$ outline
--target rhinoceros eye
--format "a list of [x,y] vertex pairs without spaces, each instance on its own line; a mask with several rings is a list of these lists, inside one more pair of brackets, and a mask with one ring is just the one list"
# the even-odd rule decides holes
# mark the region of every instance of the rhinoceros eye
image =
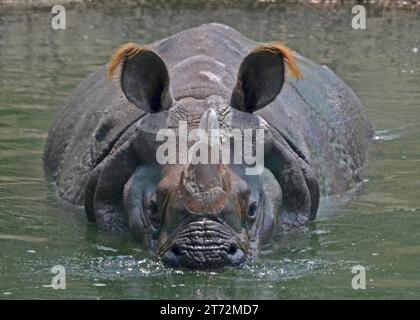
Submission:
[[248,219],[251,221],[255,221],[257,214],[257,208],[258,210],[257,202],[253,201],[249,206],[248,211]]
[[150,218],[153,228],[158,229],[160,222],[160,218],[157,203],[154,201],[153,200],[150,204]]
[[152,233],[156,233],[159,229],[161,220],[160,215],[159,208],[156,199],[156,195],[154,191],[147,191],[144,195],[144,199],[143,203],[144,207],[144,212],[145,212],[150,223],[150,225]]

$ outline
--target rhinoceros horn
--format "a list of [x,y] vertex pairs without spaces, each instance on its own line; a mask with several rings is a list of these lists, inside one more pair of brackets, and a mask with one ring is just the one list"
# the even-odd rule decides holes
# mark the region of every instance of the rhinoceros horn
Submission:
[[[186,166],[181,176],[180,183],[179,192],[185,207],[189,212],[196,214],[214,214],[220,212],[223,208],[226,202],[228,195],[230,178],[227,166],[222,164],[198,163],[192,164],[191,160]],[[216,113],[213,109],[209,109],[201,118],[199,128],[206,130],[210,137],[210,129],[219,129],[219,124]]]

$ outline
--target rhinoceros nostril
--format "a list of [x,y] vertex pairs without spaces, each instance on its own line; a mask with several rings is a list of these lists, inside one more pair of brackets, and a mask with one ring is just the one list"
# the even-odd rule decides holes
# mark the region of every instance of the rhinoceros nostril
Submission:
[[235,244],[231,244],[227,252],[227,254],[231,256],[235,255],[238,249],[238,248]]
[[174,245],[171,249],[167,250],[162,256],[161,259],[163,262],[164,263],[173,267],[177,267],[181,266],[182,254],[180,248],[176,245]]
[[181,256],[181,253],[180,248],[176,245],[174,245],[171,250],[171,251],[173,254],[173,255],[177,256]]
[[227,261],[226,266],[229,267],[236,267],[240,266],[245,262],[246,258],[245,252],[235,243],[232,243],[229,248],[227,252]]

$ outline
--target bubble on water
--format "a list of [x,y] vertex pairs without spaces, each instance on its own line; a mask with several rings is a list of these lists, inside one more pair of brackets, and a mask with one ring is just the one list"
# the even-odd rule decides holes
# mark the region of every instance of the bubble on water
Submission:
[[13,293],[9,292],[3,292],[3,295],[11,295]]
[[27,250],[26,252],[29,253],[34,254],[37,252],[34,250]]
[[330,274],[332,269],[332,262],[324,261],[320,259],[296,259],[284,258],[281,260],[255,261],[245,265],[242,272],[242,276],[248,280],[255,279],[266,281],[277,281],[295,279],[306,275],[309,273],[315,273]]
[[[154,257],[123,255],[106,255],[94,257],[88,256],[79,256],[67,259],[64,263],[61,257],[59,262],[69,265],[69,271],[74,276],[78,276],[90,282],[92,286],[103,287],[107,281],[111,281],[123,278],[127,280],[132,279],[136,281],[144,277],[188,277],[195,276],[199,279],[208,277],[218,279],[219,277],[229,279],[231,275],[238,277],[244,281],[266,281],[271,284],[275,282],[292,280],[307,276],[309,274],[315,274],[327,275],[334,274],[334,270],[346,268],[348,264],[344,261],[331,260],[313,257],[301,257],[309,253],[301,254],[297,259],[295,256],[300,248],[297,249],[295,255],[288,250],[289,256],[280,258],[275,257],[276,253],[263,257],[254,261],[250,261],[242,268],[238,270],[226,270],[222,271],[216,270],[210,272],[203,270],[182,270],[169,268],[163,265],[162,262]],[[42,261],[42,264],[49,268],[58,262],[54,260]],[[178,287],[189,286],[186,282],[180,280],[181,284],[176,283]],[[171,283],[165,284],[170,289]]]
[[419,51],[420,50],[416,47],[415,46],[412,50],[413,53],[418,53]]

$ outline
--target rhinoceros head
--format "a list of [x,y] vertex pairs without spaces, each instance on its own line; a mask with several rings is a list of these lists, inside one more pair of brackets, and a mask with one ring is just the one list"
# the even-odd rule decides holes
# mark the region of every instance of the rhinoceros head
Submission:
[[[279,221],[279,215],[283,202],[282,180],[266,166],[256,175],[247,174],[247,165],[234,160],[233,153],[229,160],[203,163],[192,160],[190,153],[185,158],[185,162],[170,161],[166,164],[159,163],[153,153],[157,153],[158,143],[146,135],[137,139],[134,147],[129,150],[136,153],[139,160],[135,170],[124,187],[124,195],[122,203],[132,235],[157,253],[164,263],[174,266],[206,268],[239,266],[255,254],[257,248],[272,235]],[[220,98],[198,100],[187,97],[177,100],[172,98],[169,81],[169,73],[163,60],[154,51],[130,43],[122,47],[116,54],[110,64],[109,71],[111,77],[118,73],[122,91],[128,100],[147,113],[147,117],[142,117],[142,123],[150,129],[151,136],[157,137],[157,129],[169,128],[178,120],[184,120],[190,127],[187,134],[192,136],[191,129],[200,129],[208,133],[213,129],[227,127],[240,130],[261,128],[266,131],[262,143],[265,147],[265,153],[275,149],[265,121],[253,112],[266,106],[276,98],[283,86],[287,62],[292,75],[299,77],[300,73],[291,51],[277,43],[257,48],[246,56],[241,63],[236,84],[232,89],[231,100]],[[222,134],[219,138],[230,144],[235,137]],[[255,152],[258,142],[254,135],[251,151]],[[286,169],[289,159],[279,152],[284,159],[281,165]],[[186,148],[190,151],[196,146],[188,139]],[[241,150],[245,150],[244,140],[240,140]],[[178,130],[174,137],[182,139]],[[221,153],[216,153],[216,159],[221,159]],[[155,144],[155,148],[146,146]],[[177,146],[180,141],[175,139]]]

